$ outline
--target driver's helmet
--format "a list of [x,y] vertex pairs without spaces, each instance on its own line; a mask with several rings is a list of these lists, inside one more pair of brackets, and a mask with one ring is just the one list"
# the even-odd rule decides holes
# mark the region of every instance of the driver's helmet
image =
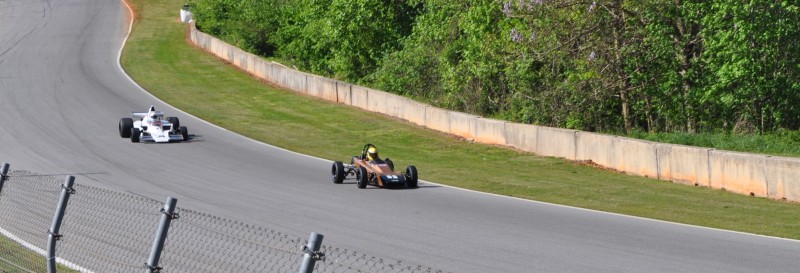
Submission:
[[161,122],[157,115],[155,113],[150,116],[151,122],[153,125],[160,126]]
[[373,160],[378,159],[378,152],[376,147],[370,147],[367,152],[367,155],[369,160]]

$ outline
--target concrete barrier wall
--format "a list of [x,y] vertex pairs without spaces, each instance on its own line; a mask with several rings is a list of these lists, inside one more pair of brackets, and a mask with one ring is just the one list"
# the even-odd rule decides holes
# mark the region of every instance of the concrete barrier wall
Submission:
[[579,131],[575,133],[575,160],[589,160],[599,165],[632,174],[654,178],[658,178],[658,165],[656,143],[621,137],[587,132],[581,132]]
[[616,164],[608,167],[628,173],[657,179],[659,178],[658,169],[657,152],[656,147],[657,143],[653,142],[621,137],[614,137],[615,149],[620,156]]
[[800,159],[718,151],[713,149],[656,143],[620,137],[564,129],[512,123],[442,109],[392,94],[301,72],[245,52],[191,27],[190,38],[196,45],[258,77],[288,89],[332,101],[400,118],[431,129],[456,135],[482,143],[512,146],[523,151],[573,160],[589,160],[602,166],[638,175],[673,181],[680,183],[724,189],[734,192],[787,200],[800,201]]
[[288,68],[282,65],[278,64],[273,64],[271,70],[270,68],[269,74],[270,82],[277,84],[275,85],[283,86],[283,79],[285,71],[289,69]]
[[399,117],[405,120],[413,123],[420,126],[425,126],[426,114],[426,109],[429,105],[408,99],[406,99],[404,106],[399,108],[400,113]]
[[229,62],[229,63],[233,63],[234,57],[234,48],[226,43],[225,44],[221,44],[221,48],[224,53],[225,60]]
[[684,184],[700,186],[711,187],[710,181],[709,152],[714,149],[697,147],[667,144],[657,144],[656,146],[658,157],[658,161],[659,179],[668,180]]
[[475,140],[476,132],[476,124],[479,117],[477,116],[467,114],[453,111],[447,111],[449,123],[450,127],[449,133],[455,135],[461,136],[469,140]]
[[540,153],[536,150],[537,136],[537,126],[526,124],[522,124],[507,122],[504,126],[507,146],[508,145],[520,150],[533,153]]
[[241,68],[246,71],[246,63],[247,53],[243,51],[239,51],[233,50],[234,61],[233,62],[234,65]]
[[266,79],[266,68],[268,64],[267,62],[260,61],[257,59],[251,59],[252,65],[252,74],[258,78],[262,79]]
[[258,75],[257,63],[258,57],[252,54],[248,54],[248,56],[246,60],[245,59],[246,65],[246,70],[249,74],[254,75]]
[[449,111],[439,108],[431,106],[427,106],[425,110],[425,127],[438,131],[443,132],[450,133],[450,126]]
[[764,160],[764,172],[766,176],[768,196],[767,197],[775,199],[800,200],[800,183],[798,183],[798,178],[800,178],[800,161],[793,158],[775,157],[766,157]]
[[338,82],[336,83],[337,93],[337,102],[340,103],[347,105],[352,105],[352,85],[347,83],[342,82]]
[[[389,93],[376,90],[370,90],[370,104],[377,109],[373,111],[376,112],[382,113],[390,116],[403,118],[401,116],[403,112],[402,108],[405,108],[408,100],[405,97],[394,94]],[[382,96],[375,96],[378,94],[382,94]]]
[[565,158],[571,160],[575,160],[575,153],[576,149],[575,142],[575,134],[579,131],[564,129],[539,126],[536,131],[537,134],[536,139],[536,152],[541,155]]
[[305,92],[307,89],[306,84],[306,80],[307,74],[296,70],[288,68],[283,68],[283,77],[281,80],[281,86],[297,92]]
[[322,92],[325,92],[321,90],[326,87],[325,86],[324,82],[331,82],[334,86],[335,90],[335,82],[329,81],[327,79],[323,80],[324,78],[319,76],[311,75],[307,75],[306,80],[305,89],[298,93],[308,94],[306,95],[317,97],[321,97]]
[[505,127],[508,122],[499,120],[484,118],[477,118],[475,124],[475,141],[482,143],[497,145],[506,145],[508,144],[506,136],[506,132]]
[[[320,79],[321,87],[317,92],[317,96],[326,100],[334,102],[338,102],[338,92],[337,90],[338,82],[328,80],[324,78]],[[311,78],[309,75],[309,79]]]
[[766,175],[763,168],[765,156],[760,155],[714,150],[709,151],[709,161],[711,182],[710,184],[712,188],[724,189],[730,191],[738,193],[764,197],[767,196],[767,190]]
[[325,89],[333,89],[333,92],[335,92],[336,86],[334,81],[330,81],[322,77],[312,75],[308,75],[306,79],[306,89],[301,92],[311,96],[322,98],[324,93],[329,91],[325,91]]
[[[575,137],[575,160],[591,160],[592,162],[602,166],[607,166],[614,165],[618,162],[619,158],[618,152],[615,146],[617,143],[613,141],[612,142],[613,136],[609,136],[595,133],[583,132],[576,132]],[[602,149],[598,147],[603,147]]]
[[398,108],[404,106],[406,100],[404,97],[389,93],[377,90],[366,88],[368,91],[368,97],[367,110],[392,116],[398,116],[400,112]]
[[369,89],[367,88],[355,85],[352,85],[351,88],[350,101],[351,99],[351,106],[357,107],[365,110],[369,108],[369,100],[368,102],[369,94]]

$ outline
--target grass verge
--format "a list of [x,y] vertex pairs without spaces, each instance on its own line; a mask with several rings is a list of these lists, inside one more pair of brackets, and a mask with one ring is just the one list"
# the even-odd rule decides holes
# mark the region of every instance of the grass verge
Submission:
[[137,9],[137,20],[122,59],[123,67],[143,87],[170,104],[203,119],[257,140],[294,151],[334,160],[344,160],[358,151],[364,143],[373,143],[379,147],[383,156],[392,158],[397,166],[417,165],[422,179],[469,189],[534,200],[689,224],[789,238],[800,239],[800,224],[795,219],[800,213],[800,204],[746,196],[705,188],[687,186],[614,172],[577,164],[562,159],[542,157],[505,148],[471,143],[385,116],[366,112],[347,106],[335,104],[272,87],[194,47],[186,39],[186,25],[178,22],[178,10],[184,1],[170,0],[129,0]]
[[[27,249],[15,242],[3,236],[0,236],[0,272],[7,273],[20,273],[47,272],[46,260],[45,257]],[[58,264],[57,269],[58,272],[65,272],[69,273],[74,272],[78,272]]]

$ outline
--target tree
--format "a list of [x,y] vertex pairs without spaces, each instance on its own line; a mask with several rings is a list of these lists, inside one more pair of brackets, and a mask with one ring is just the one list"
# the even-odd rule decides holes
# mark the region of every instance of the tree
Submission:
[[800,32],[797,27],[799,5],[790,1],[749,1],[745,3],[719,0],[713,2],[708,13],[703,19],[705,40],[707,51],[704,59],[714,73],[714,81],[708,88],[707,99],[719,99],[727,113],[730,122],[734,123],[734,130],[766,132],[782,127],[798,129],[798,110],[800,79],[798,75],[798,62],[800,58],[799,42]]
[[331,49],[331,66],[335,74],[340,78],[357,81],[374,71],[378,67],[380,60],[390,53],[396,51],[400,48],[400,40],[411,33],[412,24],[418,12],[417,6],[406,1],[386,0],[333,0],[324,16],[330,23],[332,37],[336,40]]

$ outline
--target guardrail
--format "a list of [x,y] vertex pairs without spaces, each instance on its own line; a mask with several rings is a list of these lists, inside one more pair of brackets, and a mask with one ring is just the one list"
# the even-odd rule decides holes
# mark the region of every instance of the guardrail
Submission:
[[74,177],[68,176],[63,185],[58,177],[38,174],[22,170],[9,171],[9,164],[4,164],[0,178],[0,234],[45,257],[34,264],[4,252],[1,262],[18,269],[11,272],[42,272],[46,265],[48,273],[55,272],[56,262],[80,272],[185,272],[189,273],[218,272],[398,272],[444,272],[427,267],[376,257],[348,249],[322,244],[322,235],[312,232],[308,241],[296,235],[233,220],[176,206],[177,200],[169,197],[165,203],[143,197],[74,183]]
[[198,30],[192,22],[189,33],[191,41],[205,50],[229,62],[255,76],[296,92],[363,109],[396,117],[427,128],[463,137],[476,142],[509,146],[524,151],[572,160],[590,161],[604,167],[627,173],[691,185],[710,187],[748,195],[795,201],[800,201],[800,159],[733,152],[704,148],[659,143],[603,134],[507,122],[441,109],[400,96],[295,70],[244,51]]

